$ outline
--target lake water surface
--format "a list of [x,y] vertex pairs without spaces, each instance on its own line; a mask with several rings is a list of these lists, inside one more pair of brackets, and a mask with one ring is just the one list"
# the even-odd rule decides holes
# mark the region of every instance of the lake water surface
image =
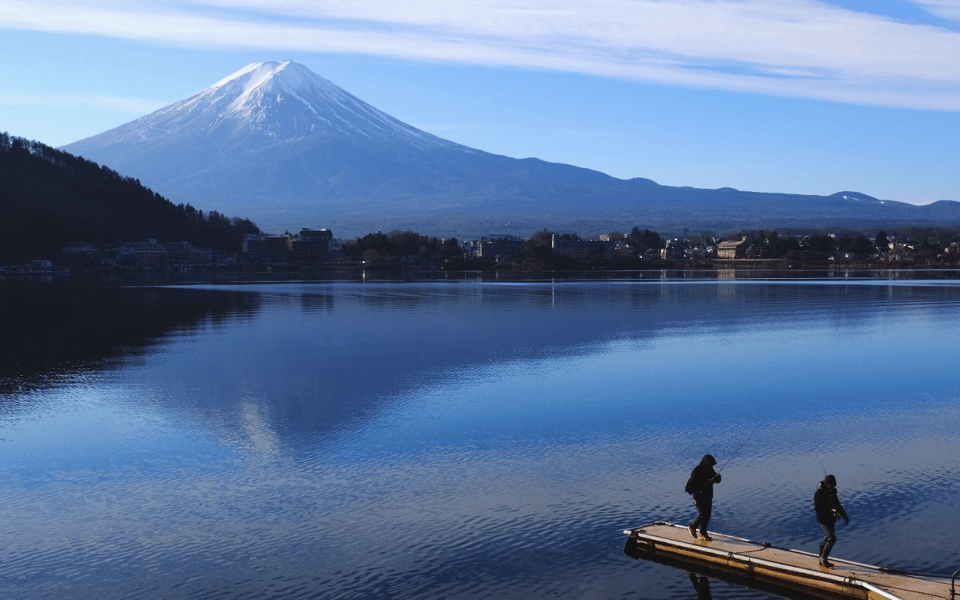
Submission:
[[[623,529],[662,519],[687,524],[695,513],[683,486],[691,468],[709,451],[724,468],[710,529],[814,553],[821,534],[812,512],[812,494],[825,470],[835,474],[851,524],[839,527],[834,557],[945,576],[960,568],[960,281],[926,279],[678,280],[637,278],[607,281],[362,283],[275,283],[164,288],[101,288],[0,284],[0,324],[4,329],[0,373],[0,598],[264,599],[698,598],[686,571],[625,557]],[[713,598],[770,598],[768,593],[714,580]]]

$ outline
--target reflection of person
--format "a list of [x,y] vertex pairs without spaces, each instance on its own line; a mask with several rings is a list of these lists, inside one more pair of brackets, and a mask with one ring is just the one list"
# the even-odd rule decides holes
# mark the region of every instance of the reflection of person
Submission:
[[698,577],[696,574],[692,572],[688,574],[696,592],[698,600],[712,600],[712,597],[709,580],[706,576],[702,576]]
[[693,496],[693,500],[698,512],[698,516],[688,527],[692,535],[696,539],[698,527],[702,538],[708,541],[712,539],[707,532],[708,524],[712,515],[713,484],[721,481],[721,475],[713,470],[713,466],[718,463],[712,455],[706,453],[701,461],[692,471],[685,490]]
[[832,475],[826,475],[824,480],[820,482],[814,495],[814,506],[817,520],[820,524],[824,532],[824,536],[820,544],[819,564],[827,568],[834,566],[828,560],[829,555],[836,541],[835,526],[838,516],[843,518],[845,523],[849,524],[849,519],[838,498],[836,486],[836,478]]

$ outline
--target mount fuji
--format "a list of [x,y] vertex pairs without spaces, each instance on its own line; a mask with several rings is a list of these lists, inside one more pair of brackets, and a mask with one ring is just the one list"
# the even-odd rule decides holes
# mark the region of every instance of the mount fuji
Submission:
[[431,135],[383,113],[295,62],[253,63],[196,94],[132,122],[61,148],[134,178],[170,200],[229,215],[248,217],[268,232],[297,231],[303,227],[328,227],[340,237],[360,236],[374,231],[411,230],[428,235],[470,237],[495,233],[511,233],[526,236],[544,228],[590,235],[640,226],[671,235],[685,229],[728,233],[750,228],[823,227],[887,228],[960,224],[960,203],[945,201],[922,207],[894,201],[882,201],[852,191],[820,196],[744,192],[728,188],[714,190],[661,186],[647,179],[622,180],[592,170],[530,158],[518,159],[483,152]]

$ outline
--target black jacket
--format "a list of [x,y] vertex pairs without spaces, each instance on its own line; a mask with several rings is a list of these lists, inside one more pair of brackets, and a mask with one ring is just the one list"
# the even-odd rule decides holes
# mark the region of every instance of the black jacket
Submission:
[[845,511],[839,501],[836,488],[828,486],[824,482],[820,482],[814,495],[814,506],[818,523],[832,524],[836,522],[838,516],[842,517],[845,521],[849,520]]
[[712,500],[713,496],[713,491],[714,479],[717,474],[713,469],[713,465],[705,462],[701,462],[692,470],[690,478],[690,492],[696,501],[707,500]]

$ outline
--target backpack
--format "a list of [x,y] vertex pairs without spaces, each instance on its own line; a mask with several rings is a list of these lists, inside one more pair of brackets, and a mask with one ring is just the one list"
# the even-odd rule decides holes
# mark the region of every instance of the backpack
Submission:
[[688,479],[685,485],[684,491],[689,494],[693,495],[696,491],[694,481],[692,475]]

